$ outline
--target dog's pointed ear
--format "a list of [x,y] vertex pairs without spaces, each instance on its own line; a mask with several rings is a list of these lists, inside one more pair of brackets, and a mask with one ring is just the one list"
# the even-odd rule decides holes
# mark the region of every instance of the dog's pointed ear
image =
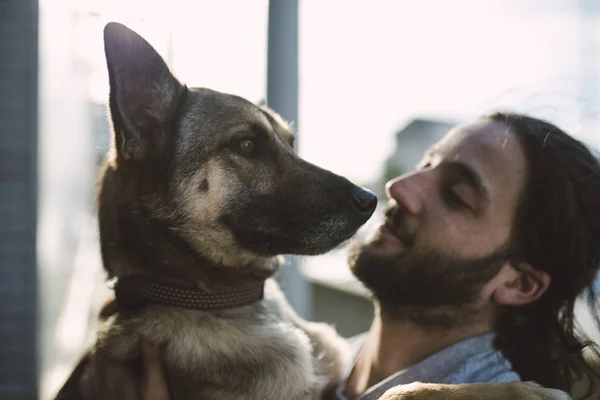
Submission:
[[122,24],[111,22],[104,27],[104,41],[110,88],[110,112],[113,124],[117,154],[124,159],[140,160],[148,156],[154,147],[163,145],[168,126],[186,89],[172,74],[163,59],[149,43],[139,35]]

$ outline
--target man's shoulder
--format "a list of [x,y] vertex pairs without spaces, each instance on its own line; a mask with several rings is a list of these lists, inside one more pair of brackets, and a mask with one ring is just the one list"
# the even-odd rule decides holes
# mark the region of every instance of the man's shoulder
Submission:
[[504,383],[520,381],[521,379],[518,373],[513,370],[511,364],[499,354],[491,352],[485,357],[465,360],[456,370],[450,371],[444,378],[440,379],[442,383],[454,384],[473,383]]
[[488,334],[469,338],[460,343],[450,347],[439,355],[443,358],[437,362],[446,360],[446,368],[441,368],[445,376],[441,379],[442,383],[498,383],[520,381],[520,377],[518,373],[514,371],[510,362],[503,356],[501,352],[494,348],[492,341],[493,336]]

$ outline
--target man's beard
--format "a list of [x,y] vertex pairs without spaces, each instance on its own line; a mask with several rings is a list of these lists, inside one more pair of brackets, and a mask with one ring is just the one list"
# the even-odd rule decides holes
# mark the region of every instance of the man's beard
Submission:
[[460,259],[431,250],[427,251],[418,251],[414,247],[400,254],[382,254],[357,239],[350,245],[348,262],[353,273],[371,292],[380,305],[382,313],[396,319],[406,319],[423,326],[446,328],[467,322],[478,314],[477,304],[482,289],[500,270],[510,258],[508,250],[503,247],[485,257],[473,259]]

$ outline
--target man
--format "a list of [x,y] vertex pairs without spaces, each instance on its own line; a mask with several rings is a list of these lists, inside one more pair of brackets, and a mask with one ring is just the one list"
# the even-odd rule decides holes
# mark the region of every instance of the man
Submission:
[[[376,317],[369,332],[355,341],[355,364],[348,369],[348,377],[338,392],[338,399],[375,399],[392,386],[418,381],[436,383],[508,382],[521,379],[535,381],[545,386],[569,391],[572,384],[571,370],[582,370],[581,342],[573,332],[573,304],[578,294],[591,287],[600,263],[600,164],[583,145],[554,126],[542,121],[524,116],[497,113],[454,129],[428,151],[415,171],[388,182],[386,190],[390,200],[382,226],[364,242],[354,246],[349,259],[351,270],[372,292],[376,301]],[[594,293],[588,294],[596,307]]]
[[[430,149],[414,172],[388,182],[386,190],[389,201],[382,225],[365,240],[352,244],[349,256],[350,268],[372,293],[376,303],[376,315],[369,332],[353,340],[354,353],[345,378],[337,393],[338,400],[376,400],[390,387],[415,381],[435,383],[503,382],[533,380],[547,387],[570,391],[576,373],[593,374],[582,354],[584,339],[574,331],[573,312],[575,298],[585,292],[594,308],[598,306],[592,287],[600,264],[600,163],[580,142],[549,123],[521,115],[496,113],[456,128]],[[156,371],[156,363],[148,363],[149,371]]]

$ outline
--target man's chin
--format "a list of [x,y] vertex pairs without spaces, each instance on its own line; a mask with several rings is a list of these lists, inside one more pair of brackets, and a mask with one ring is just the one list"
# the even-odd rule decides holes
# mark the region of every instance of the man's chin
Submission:
[[401,255],[401,251],[397,248],[390,246],[385,240],[381,240],[377,238],[363,238],[359,239],[355,239],[349,243],[348,250],[348,264],[353,275],[369,288],[369,277],[377,270],[383,265],[389,265]]

